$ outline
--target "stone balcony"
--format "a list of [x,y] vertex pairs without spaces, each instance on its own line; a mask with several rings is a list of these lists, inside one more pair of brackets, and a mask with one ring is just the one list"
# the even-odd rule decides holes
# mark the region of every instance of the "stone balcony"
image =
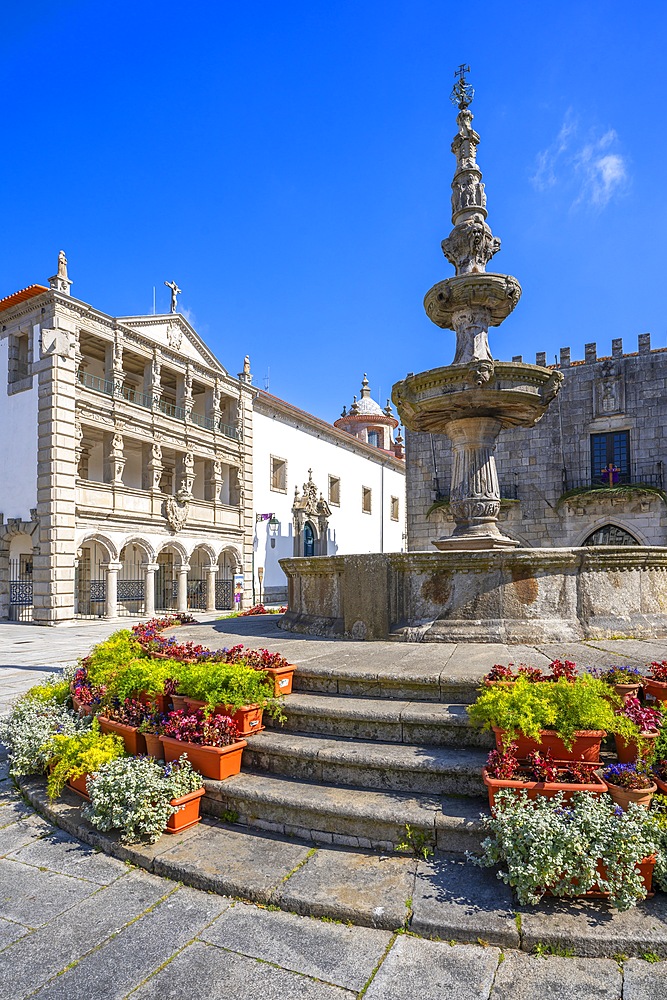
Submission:
[[[160,491],[131,488],[120,484],[92,482],[78,479],[76,487],[76,500],[77,518],[95,520],[102,516],[107,522],[115,522],[119,527],[139,521],[144,525],[149,523],[156,529],[168,529],[163,506],[168,496]],[[226,505],[216,501],[208,501],[194,498],[190,501],[186,531],[192,533],[233,529],[239,530],[244,509],[237,505]]]

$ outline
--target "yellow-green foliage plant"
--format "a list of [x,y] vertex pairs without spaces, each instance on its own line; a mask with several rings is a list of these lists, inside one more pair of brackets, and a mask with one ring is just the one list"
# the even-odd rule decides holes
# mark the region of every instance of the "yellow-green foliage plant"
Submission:
[[210,709],[221,704],[236,710],[247,705],[258,704],[273,716],[281,717],[280,701],[273,697],[274,681],[263,673],[243,664],[230,664],[206,660],[192,664],[180,664],[177,674],[179,694],[205,702]]
[[563,678],[554,683],[533,683],[521,676],[511,685],[492,684],[484,689],[474,704],[467,708],[472,721],[486,729],[495,726],[507,731],[509,739],[519,732],[532,739],[539,740],[541,730],[555,730],[569,749],[572,745],[576,731],[599,731],[616,732],[620,722],[614,712],[614,703],[621,700],[610,694],[608,686],[602,681],[584,673],[572,682]]
[[45,683],[33,686],[22,696],[22,699],[40,702],[43,703],[54,702],[61,705],[66,703],[70,696],[69,683],[66,679],[58,679],[54,678],[46,681]]
[[164,687],[166,679],[177,677],[177,671],[183,666],[180,662],[173,660],[156,660],[145,657],[137,657],[120,668],[107,682],[104,701],[108,702],[117,699],[122,702],[128,698],[136,698],[145,692],[149,697],[164,693]]
[[108,686],[110,682],[120,670],[142,655],[141,647],[129,630],[119,630],[94,647],[89,655],[84,658],[81,665],[87,669],[87,678],[93,686],[103,685]]
[[89,730],[71,735],[53,734],[44,749],[51,771],[47,783],[47,793],[52,800],[60,795],[68,780],[95,773],[102,765],[125,755],[125,749],[123,739],[117,735],[101,733],[99,722],[95,718]]

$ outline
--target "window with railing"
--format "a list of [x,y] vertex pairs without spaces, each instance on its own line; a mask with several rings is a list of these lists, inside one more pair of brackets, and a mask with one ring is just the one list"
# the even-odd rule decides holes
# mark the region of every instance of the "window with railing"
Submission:
[[600,484],[606,486],[611,486],[630,482],[630,451],[629,430],[606,433],[592,434],[590,438],[591,458],[591,485]]
[[114,398],[118,398],[146,409],[157,411],[170,418],[185,422],[187,417],[189,422],[209,430],[216,430],[231,439],[238,440],[241,436],[238,428],[234,425],[226,423],[222,419],[216,420],[198,413],[190,412],[189,416],[184,408],[164,398],[149,395],[125,385],[120,385],[110,380],[78,370],[77,375],[77,380],[81,386]]

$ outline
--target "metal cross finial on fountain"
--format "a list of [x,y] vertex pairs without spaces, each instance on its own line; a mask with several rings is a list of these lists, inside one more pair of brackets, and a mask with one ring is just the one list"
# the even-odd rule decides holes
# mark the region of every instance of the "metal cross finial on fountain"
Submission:
[[450,95],[450,99],[454,105],[458,106],[460,110],[464,110],[471,104],[474,97],[474,90],[466,81],[465,74],[470,72],[470,66],[462,63],[454,73],[457,79]]

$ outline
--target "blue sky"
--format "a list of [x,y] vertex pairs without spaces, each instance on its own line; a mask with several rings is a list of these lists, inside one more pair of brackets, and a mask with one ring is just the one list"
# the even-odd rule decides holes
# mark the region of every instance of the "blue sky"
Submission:
[[650,331],[654,346],[667,346],[663,235],[667,221],[665,186],[667,4],[652,0],[640,6],[609,0],[559,4],[373,0],[342,2],[157,2],[32,2],[4,4],[0,15],[3,152],[0,158],[0,296],[54,274],[58,249],[67,250],[74,295],[115,316],[151,312],[154,284],[159,312],[169,309],[165,278],[180,284],[182,310],[233,374],[249,352],[257,385],[270,373],[270,391],[326,419],[335,419],[367,371],[376,397],[404,375],[451,362],[455,336],[430,324],[421,299],[432,284],[453,273],[438,246],[451,229],[449,206],[455,112],[448,98],[456,65],[469,61],[491,228],[504,242],[491,267],[516,276],[525,290],[515,313],[490,337],[494,355],[503,359],[545,350],[551,361],[562,345],[583,358],[583,344],[596,339],[599,353],[610,353],[611,339],[623,336],[625,350],[636,350],[636,334]]

